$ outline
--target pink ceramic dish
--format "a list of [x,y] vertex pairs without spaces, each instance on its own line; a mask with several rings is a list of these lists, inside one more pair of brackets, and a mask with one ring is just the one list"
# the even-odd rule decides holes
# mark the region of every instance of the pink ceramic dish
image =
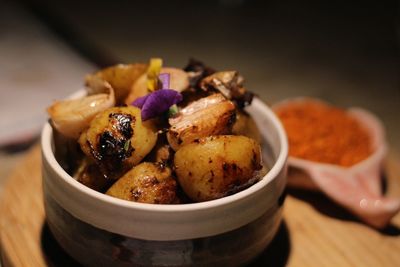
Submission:
[[[392,217],[400,210],[400,199],[394,199],[386,197],[382,195],[381,181],[382,165],[387,152],[387,147],[385,139],[384,127],[380,121],[376,116],[365,110],[360,108],[351,108],[347,110],[348,114],[357,120],[367,131],[372,141],[373,153],[366,159],[350,167],[342,167],[337,165],[320,163],[295,157],[289,156],[288,161],[290,168],[288,182],[289,186],[312,190],[320,190],[337,203],[343,206],[365,222],[374,227],[381,228],[387,225]],[[273,106],[273,109],[276,110],[292,103],[300,101],[317,101],[321,102],[321,100],[308,98],[296,98],[283,101]]]
[[161,205],[130,202],[99,193],[79,183],[64,171],[56,160],[54,154],[53,132],[50,125],[46,124],[42,133],[43,179],[44,200],[48,225],[56,239],[67,252],[85,266],[205,266],[236,266],[245,264],[253,259],[264,250],[276,233],[282,217],[282,206],[286,181],[286,164],[288,148],[285,132],[275,114],[260,100],[255,99],[248,110],[255,120],[260,130],[263,140],[263,159],[268,165],[270,169],[263,179],[241,192],[219,199],[200,203],[173,205]]

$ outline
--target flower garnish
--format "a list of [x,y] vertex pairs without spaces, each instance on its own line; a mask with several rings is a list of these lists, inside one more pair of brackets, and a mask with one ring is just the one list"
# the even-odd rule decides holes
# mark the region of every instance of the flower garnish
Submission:
[[179,111],[178,106],[175,104],[171,106],[168,111],[168,117],[174,117]]
[[125,152],[129,152],[128,151],[130,147],[131,141],[130,139],[126,141],[124,145],[124,148]]
[[170,74],[168,73],[163,73],[159,74],[158,78],[160,83],[161,83],[161,89],[169,89],[170,81]]
[[131,104],[141,109],[141,116],[143,121],[156,117],[169,110],[170,107],[178,103],[183,99],[182,95],[178,92],[174,90],[170,89],[160,89],[162,90],[157,90],[144,96],[137,99]]
[[147,72],[147,86],[148,90],[152,92],[158,89],[158,77],[160,73],[162,65],[162,59],[158,58],[151,58],[150,61],[149,66]]
[[148,94],[135,100],[132,105],[137,107],[141,109],[141,116],[143,121],[156,117],[162,114],[167,111],[170,113],[171,109],[177,113],[177,108],[176,104],[180,102],[183,98],[181,94],[175,90],[169,89],[170,83],[170,73],[159,73],[161,70],[162,60],[157,58],[155,59],[151,59],[149,67],[147,73],[147,83],[148,89],[152,92]]

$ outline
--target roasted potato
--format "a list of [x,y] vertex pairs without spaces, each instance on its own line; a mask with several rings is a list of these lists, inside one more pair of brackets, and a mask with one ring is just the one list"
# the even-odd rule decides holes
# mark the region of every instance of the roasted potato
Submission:
[[97,191],[102,192],[104,193],[107,189],[112,184],[113,180],[109,179],[103,175],[97,165],[89,159],[87,158],[81,162],[81,164],[74,175],[73,175],[76,180],[90,188]]
[[140,109],[131,106],[125,107],[116,107],[110,108],[100,113],[91,121],[90,126],[87,130],[83,132],[79,139],[79,143],[82,150],[86,155],[97,163],[103,173],[110,178],[115,179],[119,177],[124,172],[140,162],[152,149],[156,143],[157,139],[157,132],[153,121],[149,120],[142,123]]
[[171,170],[163,164],[157,164],[145,162],[136,166],[125,174],[116,182],[109,189],[105,194],[118,198],[137,202],[157,204],[168,204],[175,203],[177,200],[176,192],[177,188],[177,184],[171,175]]
[[230,134],[232,126],[235,121],[235,106],[231,101],[227,100],[220,94],[214,94],[207,97],[202,98],[190,104],[181,110],[176,117],[169,119],[171,126],[167,134],[167,138],[169,143],[174,150],[178,150],[180,146],[190,143],[201,138],[213,135]]
[[233,126],[232,129],[232,134],[235,135],[243,135],[253,139],[259,143],[261,143],[262,140],[260,132],[253,118],[247,113],[243,111],[239,110],[237,110],[236,115],[236,121]]
[[148,65],[146,64],[139,63],[135,64],[120,64],[103,69],[97,72],[86,77],[86,83],[89,87],[91,84],[93,79],[99,78],[104,80],[111,84],[111,85],[115,91],[115,95],[117,103],[122,103],[129,93],[133,84],[134,84],[136,80],[146,72]]
[[247,184],[251,182],[255,172],[262,168],[261,161],[261,149],[259,144],[252,139],[244,136],[221,135],[200,139],[196,142],[182,146],[176,153],[174,159],[175,170],[179,183],[186,194],[194,201],[205,201],[219,198],[234,192],[236,188],[242,188]]

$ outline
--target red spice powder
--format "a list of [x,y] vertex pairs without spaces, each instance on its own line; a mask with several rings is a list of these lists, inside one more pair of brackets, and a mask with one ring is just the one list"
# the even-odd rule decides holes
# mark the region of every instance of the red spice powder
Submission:
[[344,166],[351,166],[367,158],[372,152],[372,147],[369,135],[359,122],[347,114],[344,110],[317,101],[307,100],[296,102],[280,107],[276,112],[283,124],[288,136],[289,146],[289,155],[291,156],[324,163],[329,163]]

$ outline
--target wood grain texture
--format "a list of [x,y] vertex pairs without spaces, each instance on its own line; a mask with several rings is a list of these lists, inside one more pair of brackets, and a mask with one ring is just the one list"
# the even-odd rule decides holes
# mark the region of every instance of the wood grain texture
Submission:
[[[392,266],[400,266],[400,213],[392,221],[392,225],[382,231],[378,231],[363,224],[319,193],[289,190],[289,194],[285,202],[284,219],[283,227],[269,249],[252,265],[261,266],[257,262],[265,266]],[[67,255],[58,252],[56,256],[50,254],[55,253],[51,248],[54,244],[46,245],[46,228],[44,222],[44,210],[42,202],[40,155],[40,150],[37,145],[28,153],[26,157],[18,166],[9,179],[0,203],[0,240],[1,256],[4,266],[45,266],[52,265],[48,257],[62,258],[71,262]],[[385,168],[387,178],[387,195],[400,196],[400,159],[394,155],[390,155]]]
[[5,266],[47,266],[43,256],[41,248],[41,233],[44,222],[44,208],[42,202],[41,177],[41,158],[39,146],[35,146],[17,166],[15,170],[9,178],[1,197],[0,208],[0,214],[2,214],[0,221],[0,244],[2,260]]

